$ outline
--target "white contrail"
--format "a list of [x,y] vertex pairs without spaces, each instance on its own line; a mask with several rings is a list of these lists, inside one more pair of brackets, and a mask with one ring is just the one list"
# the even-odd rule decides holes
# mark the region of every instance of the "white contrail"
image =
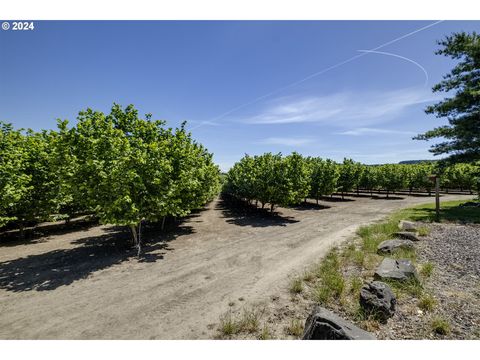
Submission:
[[428,85],[429,76],[427,70],[421,65],[417,62],[411,59],[397,54],[386,52],[370,50],[358,50],[359,52],[364,53],[370,53],[383,55],[395,57],[409,62],[415,65],[422,70],[425,76],[425,79],[424,86]]
[[[229,110],[210,120],[210,122],[214,122],[219,120],[228,115],[240,109],[258,102],[264,99],[282,91],[300,84],[308,80],[323,74],[327,72],[357,59],[368,54],[364,51],[363,53],[353,56],[350,58],[333,65],[314,73],[307,76],[299,80],[279,88],[275,90]],[[375,51],[411,36],[436,25],[444,21],[445,20],[440,20],[420,28],[396,38],[380,45],[374,48],[367,50],[371,52]],[[205,125],[203,122],[198,125],[190,129],[191,130],[201,127],[201,126]]]

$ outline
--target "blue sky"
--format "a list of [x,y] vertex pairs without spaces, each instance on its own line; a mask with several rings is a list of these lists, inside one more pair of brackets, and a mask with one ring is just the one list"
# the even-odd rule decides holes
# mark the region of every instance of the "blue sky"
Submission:
[[165,119],[169,126],[176,126],[186,119],[195,138],[214,153],[216,162],[225,170],[246,153],[259,154],[267,151],[320,156],[340,161],[346,156],[367,163],[397,162],[402,160],[434,158],[428,151],[430,143],[410,140],[413,135],[446,123],[423,111],[426,105],[442,98],[443,94],[432,94],[431,87],[455,64],[449,59],[435,54],[437,40],[454,31],[480,31],[480,22],[446,21],[385,46],[371,54],[358,51],[372,49],[426,26],[434,21],[278,21],[210,22],[206,21],[144,22],[43,21],[35,23],[35,31],[0,31],[0,120],[11,122],[17,127],[54,128],[56,118],[75,120],[78,111],[88,107],[107,112],[114,101],[124,105],[133,103],[141,113],[152,113],[155,119]]

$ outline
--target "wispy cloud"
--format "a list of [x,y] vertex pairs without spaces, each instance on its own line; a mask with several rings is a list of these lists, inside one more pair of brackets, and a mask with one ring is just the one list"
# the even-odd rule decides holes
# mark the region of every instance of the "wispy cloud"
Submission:
[[394,118],[410,107],[414,105],[430,102],[438,99],[438,95],[433,95],[429,90],[422,88],[409,88],[391,91],[373,91],[356,93],[350,92],[343,92],[319,96],[312,96],[301,98],[285,97],[274,100],[258,114],[239,121],[250,124],[284,124],[288,123],[327,122],[340,126],[366,126],[386,122]]
[[216,122],[210,121],[202,121],[190,120],[186,123],[188,123],[192,124],[192,128],[191,126],[188,130],[193,130],[200,127],[205,126],[220,126],[220,124]]
[[385,129],[373,128],[362,127],[336,133],[334,134],[341,135],[357,136],[370,135],[395,134],[404,135],[415,135],[416,133],[414,132],[389,129]]
[[295,146],[293,147],[303,146],[314,142],[315,140],[311,138],[300,138],[280,137],[270,137],[257,142],[258,144],[271,145],[272,145]]

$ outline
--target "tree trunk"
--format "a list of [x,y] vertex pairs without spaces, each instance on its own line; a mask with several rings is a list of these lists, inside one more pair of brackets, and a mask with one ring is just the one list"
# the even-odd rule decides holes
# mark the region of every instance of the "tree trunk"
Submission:
[[356,187],[357,197],[359,194],[359,187],[358,186]]
[[138,244],[137,257],[140,257],[142,249],[142,241],[141,234],[142,224],[143,220],[141,220],[138,226]]
[[137,249],[137,257],[140,257],[141,251],[141,225],[142,221],[140,221],[140,223],[138,225],[138,233],[137,230],[137,226],[132,224],[130,226],[132,233],[133,237],[134,245]]
[[389,190],[387,188],[387,193],[386,197],[389,198]]
[[270,212],[273,213],[274,208],[274,204],[271,204],[270,208]]
[[319,200],[317,196],[316,201],[317,206],[318,204]]
[[258,200],[255,201],[255,206],[258,207]]
[[19,226],[19,236],[21,240],[24,240],[25,238],[25,227],[23,221],[20,221]]
[[344,192],[343,191],[341,192],[342,200],[344,200]]
[[137,246],[138,239],[137,238],[136,226],[132,224],[131,223],[130,228],[132,233],[132,237],[134,246]]
[[163,232],[165,223],[166,216],[163,216],[162,221],[161,229]]
[[264,209],[265,205],[265,204],[266,203],[262,202],[261,201],[262,209]]

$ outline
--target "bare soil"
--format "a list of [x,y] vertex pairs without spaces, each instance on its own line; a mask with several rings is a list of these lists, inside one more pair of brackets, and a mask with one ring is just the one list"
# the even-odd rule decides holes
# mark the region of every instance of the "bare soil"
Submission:
[[[230,208],[221,200],[214,201],[203,210],[188,217],[173,230],[163,232],[155,228],[146,229],[145,237],[148,242],[143,259],[138,260],[129,242],[130,233],[124,228],[87,224],[57,231],[48,232],[29,241],[0,241],[0,339],[194,339],[214,337],[219,318],[230,305],[287,297],[289,276],[302,270],[326,254],[331,247],[339,244],[353,235],[357,227],[380,219],[394,210],[421,203],[433,202],[433,198],[418,196],[398,196],[387,200],[382,198],[350,197],[343,201],[321,201],[319,206],[311,204],[294,208],[279,208],[275,217],[260,211],[246,211]],[[445,195],[444,200],[466,199],[464,195]]]

